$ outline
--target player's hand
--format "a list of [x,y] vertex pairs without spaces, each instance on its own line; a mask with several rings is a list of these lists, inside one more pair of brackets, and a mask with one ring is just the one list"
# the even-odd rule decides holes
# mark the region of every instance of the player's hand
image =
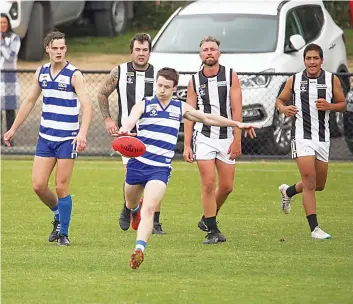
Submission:
[[137,134],[138,133],[133,133],[126,131],[125,131],[121,128],[120,127],[119,131],[115,132],[117,133],[112,133],[111,136],[115,137],[130,136],[136,136]]
[[112,136],[114,136],[111,134],[115,134],[118,133],[119,129],[116,124],[112,118],[109,117],[105,119],[105,127],[107,132]]
[[330,103],[328,103],[325,99],[321,98],[317,100],[316,101],[316,107],[318,110],[325,111],[330,110]]
[[244,137],[256,138],[256,133],[254,129],[256,128],[256,127],[250,124],[246,123],[240,123],[238,122],[237,126],[238,128],[243,130],[244,132]]
[[9,130],[3,135],[3,139],[6,146],[11,147],[11,143],[10,142],[13,137],[15,133],[11,128],[10,130]]
[[77,152],[81,152],[85,150],[87,142],[86,137],[87,136],[79,132],[77,136],[73,139],[72,145],[77,144],[77,149],[76,147]]
[[229,147],[228,152],[227,152],[230,160],[234,160],[238,157],[241,156],[242,153],[241,140],[233,140],[233,141]]
[[193,156],[193,152],[190,146],[184,146],[183,156],[185,161],[191,163],[194,161]]
[[283,106],[282,109],[282,113],[287,117],[291,117],[295,116],[298,111],[298,108],[296,106],[292,105],[288,106]]

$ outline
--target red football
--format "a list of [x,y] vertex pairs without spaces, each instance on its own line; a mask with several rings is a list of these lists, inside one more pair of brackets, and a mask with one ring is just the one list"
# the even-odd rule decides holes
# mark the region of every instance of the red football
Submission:
[[135,137],[129,136],[120,136],[122,137],[118,137],[112,142],[112,146],[114,150],[118,152],[122,155],[126,157],[130,157],[131,158],[141,156],[145,153],[146,149],[146,147],[143,142]]

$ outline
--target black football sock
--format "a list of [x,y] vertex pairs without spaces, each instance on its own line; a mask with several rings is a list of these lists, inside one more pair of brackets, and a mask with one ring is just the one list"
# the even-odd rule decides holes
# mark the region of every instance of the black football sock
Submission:
[[308,216],[307,215],[307,219],[310,227],[311,232],[315,230],[314,229],[318,226],[317,216],[316,214],[312,214]]
[[154,223],[159,223],[160,213],[161,212],[155,212],[154,215]]
[[295,187],[297,185],[295,184],[293,185],[288,187],[286,191],[286,193],[288,197],[292,197],[298,193]]
[[213,231],[217,229],[216,218],[216,216],[211,217],[207,218],[206,219],[206,216],[204,220],[206,225],[208,229],[208,231]]

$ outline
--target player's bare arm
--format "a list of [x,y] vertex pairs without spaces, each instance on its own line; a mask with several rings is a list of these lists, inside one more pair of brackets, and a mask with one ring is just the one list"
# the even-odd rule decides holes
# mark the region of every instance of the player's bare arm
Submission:
[[103,119],[109,118],[111,117],[109,109],[109,97],[116,88],[117,87],[118,79],[118,67],[115,67],[106,78],[102,86],[99,88],[98,97],[99,106],[103,117]]
[[[230,89],[230,99],[231,107],[232,119],[236,121],[242,122],[242,93],[240,83],[237,75],[233,70],[232,75],[232,85]],[[229,148],[228,153],[230,155],[230,159],[233,160],[242,154],[241,143],[241,130],[237,128],[234,128],[234,139],[232,143]]]
[[339,78],[335,75],[334,74],[333,91],[333,95],[334,103],[331,103],[322,98],[318,99],[316,103],[316,106],[318,110],[327,111],[327,110],[339,112],[344,112],[346,109],[346,101]]
[[87,143],[87,139],[86,138],[89,126],[92,120],[93,114],[92,103],[88,93],[87,86],[85,79],[80,71],[76,71],[73,75],[72,80],[72,86],[74,87],[83,111],[82,117],[82,121],[78,135],[74,138],[73,143],[77,142],[77,151],[79,152],[83,151],[86,147]]
[[[190,105],[191,107],[195,109],[197,105],[197,96],[194,87],[193,83],[192,78],[191,78],[188,84],[187,93],[187,98],[186,103]],[[184,146],[189,146],[191,145],[191,141],[193,128],[193,121],[188,121],[184,122]]]
[[5,133],[4,136],[4,141],[7,146],[10,146],[10,141],[14,135],[17,129],[18,129],[28,116],[29,114],[32,110],[35,104],[41,93],[41,89],[38,82],[38,77],[40,70],[40,68],[38,68],[33,77],[31,87],[27,96],[21,104],[18,113],[14,122],[10,130]]
[[145,103],[146,102],[142,101],[137,103],[132,107],[130,114],[121,127],[117,133],[112,134],[112,136],[126,136],[124,135],[134,136],[137,134],[135,133],[130,133],[131,130],[135,127],[137,123],[144,111],[145,105]]
[[256,137],[255,131],[253,126],[249,124],[244,124],[244,123],[228,119],[218,115],[205,113],[201,111],[193,109],[189,104],[183,104],[183,117],[188,120],[196,122],[201,122],[207,125],[223,127],[232,127],[246,130],[245,131],[245,136],[250,135],[251,138]]
[[297,107],[293,105],[285,106],[286,102],[291,98],[293,94],[292,90],[293,80],[293,76],[291,76],[287,81],[284,88],[283,89],[276,101],[276,108],[280,113],[284,113],[286,117],[290,117],[295,116],[298,111]]
[[100,88],[98,94],[98,101],[101,113],[103,118],[105,122],[105,127],[108,133],[111,135],[118,132],[118,128],[115,122],[111,117],[110,111],[109,108],[109,97],[116,88],[118,83],[119,71],[117,65],[110,73],[106,78],[104,82]]
[[[191,147],[191,141],[193,130],[194,121],[186,120],[184,122],[184,149],[183,156],[186,162],[193,162],[193,153]],[[194,108],[196,108],[197,102],[197,97],[193,84],[192,78],[191,78],[188,84],[187,93],[187,98],[186,103],[193,107]]]

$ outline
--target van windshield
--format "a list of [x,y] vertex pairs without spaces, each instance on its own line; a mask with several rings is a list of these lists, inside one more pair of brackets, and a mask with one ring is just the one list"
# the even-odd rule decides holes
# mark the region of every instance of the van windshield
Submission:
[[211,14],[203,15],[181,15],[174,18],[167,27],[154,45],[153,52],[170,53],[199,53],[199,43],[205,36],[212,36],[221,41],[220,47],[221,53],[257,53],[272,52],[276,49],[278,23],[277,16],[267,15],[233,14]]

